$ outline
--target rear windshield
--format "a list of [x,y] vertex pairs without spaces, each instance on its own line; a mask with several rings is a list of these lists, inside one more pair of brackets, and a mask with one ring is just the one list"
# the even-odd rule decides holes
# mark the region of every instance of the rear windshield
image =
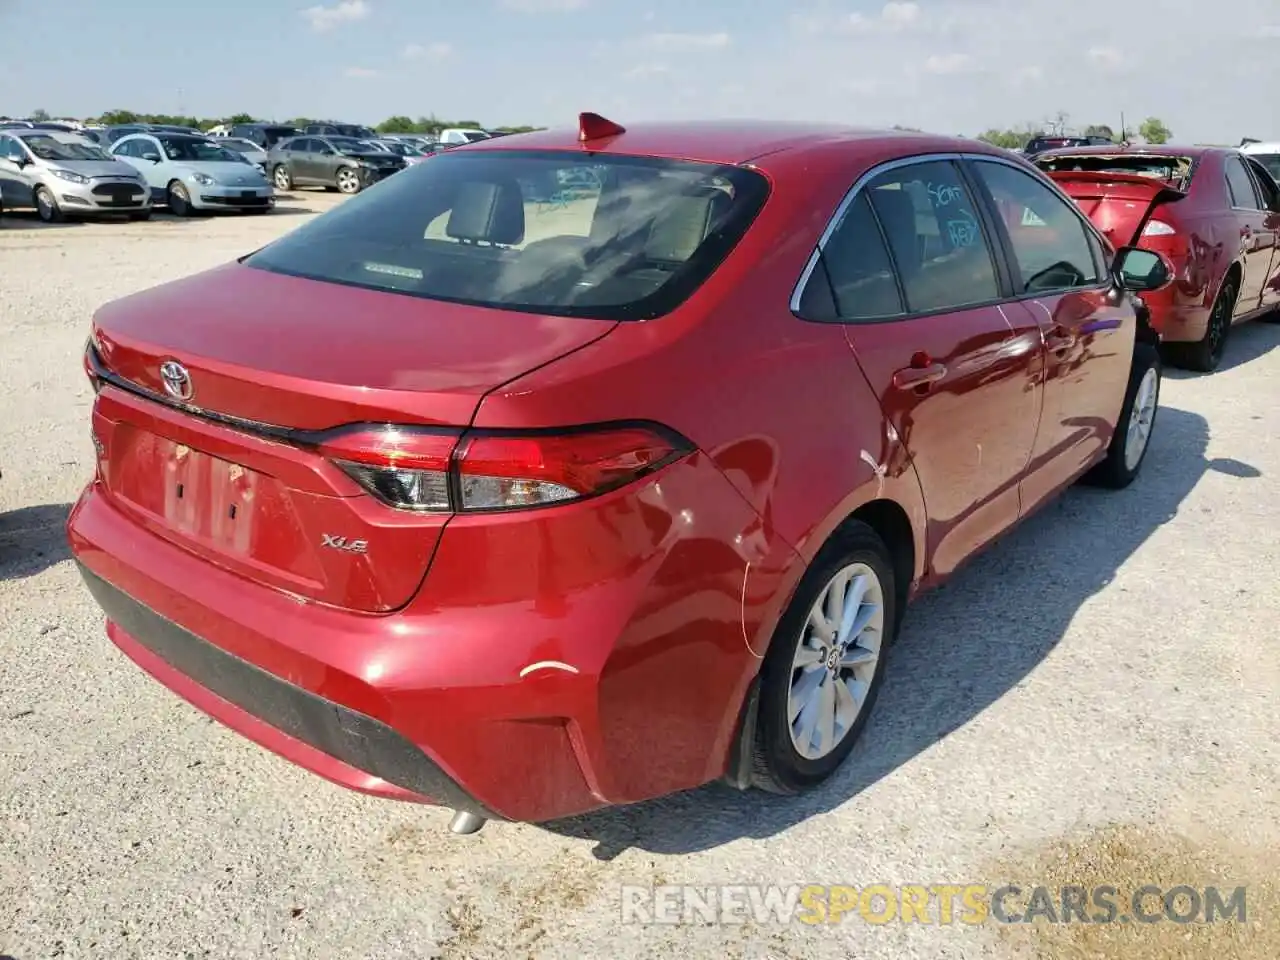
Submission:
[[544,151],[460,151],[404,170],[243,260],[248,266],[292,275],[427,298],[543,314],[618,320],[646,320],[673,310],[706,280],[747,230],[769,193],[768,181],[759,173],[739,167],[696,162]]
[[1183,156],[1168,156],[1121,154],[1115,155],[1094,154],[1077,156],[1062,155],[1034,157],[1033,162],[1046,172],[1080,172],[1114,173],[1145,176],[1162,181],[1181,190],[1188,190],[1195,168],[1194,158]]

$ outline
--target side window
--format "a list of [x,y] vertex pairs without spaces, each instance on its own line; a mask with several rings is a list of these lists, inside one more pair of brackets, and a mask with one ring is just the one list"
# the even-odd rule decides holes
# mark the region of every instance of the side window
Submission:
[[973,167],[993,198],[1008,233],[1020,276],[1014,283],[1021,294],[1095,286],[1101,278],[1096,250],[1082,221],[1069,204],[1030,174],[996,162],[974,161]]
[[907,312],[918,313],[953,309],[998,300],[1000,293],[992,252],[977,213],[977,205],[952,162],[926,161],[884,172],[869,183],[865,191],[888,244],[905,295]]
[[289,152],[298,154],[314,152],[314,147],[315,141],[309,138],[300,138],[291,142],[289,146]]
[[900,316],[904,309],[892,262],[883,236],[865,191],[859,193],[830,237],[823,250],[820,269],[816,269],[807,286],[816,288],[813,294],[805,293],[811,298],[821,292],[820,285],[828,281],[836,317],[846,322]]
[[0,158],[16,161],[23,157],[22,149],[15,139],[7,136],[0,136]]
[[1247,165],[1262,199],[1261,206],[1265,209],[1276,212],[1280,212],[1280,188],[1272,176],[1261,164],[1254,161],[1248,161]]
[[1259,209],[1261,206],[1251,178],[1242,161],[1238,156],[1229,156],[1226,162],[1226,174],[1233,207],[1243,209]]
[[139,157],[138,147],[140,142],[132,140],[128,140],[119,144],[113,152],[118,156]]

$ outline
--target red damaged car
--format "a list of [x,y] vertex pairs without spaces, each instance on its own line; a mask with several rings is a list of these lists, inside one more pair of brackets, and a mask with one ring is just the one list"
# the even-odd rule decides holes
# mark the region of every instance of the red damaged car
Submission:
[[483,141],[405,171],[239,261],[107,304],[95,315],[84,364],[95,388],[96,473],[69,518],[70,544],[115,644],[164,685],[254,741],[340,784],[372,794],[454,807],[453,830],[470,833],[492,817],[536,822],[667,794],[716,779],[792,794],[824,781],[848,755],[875,699],[905,604],[1080,476],[1123,487],[1139,472],[1157,408],[1161,364],[1131,290],[1150,294],[1169,282],[1168,262],[1147,250],[1115,251],[1064,194],[1022,160],[966,140],[786,124],[655,125],[627,130],[588,113],[577,128]]
[[1068,193],[1116,246],[1135,245],[1162,253],[1174,264],[1176,281],[1164,292],[1144,296],[1171,363],[1207,373],[1220,365],[1229,331],[1235,323],[1270,314],[1280,308],[1280,188],[1257,160],[1235,149],[1141,145],[1132,147],[1076,148],[1044,152],[1031,159]]

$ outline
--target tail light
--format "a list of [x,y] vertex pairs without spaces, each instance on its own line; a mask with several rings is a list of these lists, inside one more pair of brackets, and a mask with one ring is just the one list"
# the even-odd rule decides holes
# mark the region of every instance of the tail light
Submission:
[[457,431],[426,428],[383,426],[350,428],[323,437],[314,447],[376,498],[397,509],[439,513],[500,511],[560,504],[604,494],[651,473],[688,454],[694,448],[685,438],[657,425],[643,424],[579,429],[557,432]]
[[1170,236],[1176,235],[1176,230],[1170,224],[1157,220],[1150,220],[1144,227],[1140,236],[1147,237]]

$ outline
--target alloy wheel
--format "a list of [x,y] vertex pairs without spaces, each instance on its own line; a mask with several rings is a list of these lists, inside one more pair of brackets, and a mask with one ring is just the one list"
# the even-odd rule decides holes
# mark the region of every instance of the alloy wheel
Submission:
[[273,177],[274,183],[277,188],[283,191],[287,191],[291,189],[292,183],[290,175],[287,169],[282,165],[276,167]]
[[879,579],[870,566],[860,562],[847,565],[834,575],[811,608],[793,660],[787,708],[793,747],[807,760],[819,760],[831,754],[850,732],[864,707],[879,660],[885,620],[884,591]]
[[1156,367],[1150,367],[1143,376],[1135,394],[1127,431],[1125,441],[1124,458],[1126,470],[1132,471],[1136,469],[1147,447],[1156,410],[1158,395],[1159,376]]
[[337,177],[337,183],[339,190],[345,194],[353,194],[359,191],[359,179],[355,172],[349,169],[343,169],[338,172]]

